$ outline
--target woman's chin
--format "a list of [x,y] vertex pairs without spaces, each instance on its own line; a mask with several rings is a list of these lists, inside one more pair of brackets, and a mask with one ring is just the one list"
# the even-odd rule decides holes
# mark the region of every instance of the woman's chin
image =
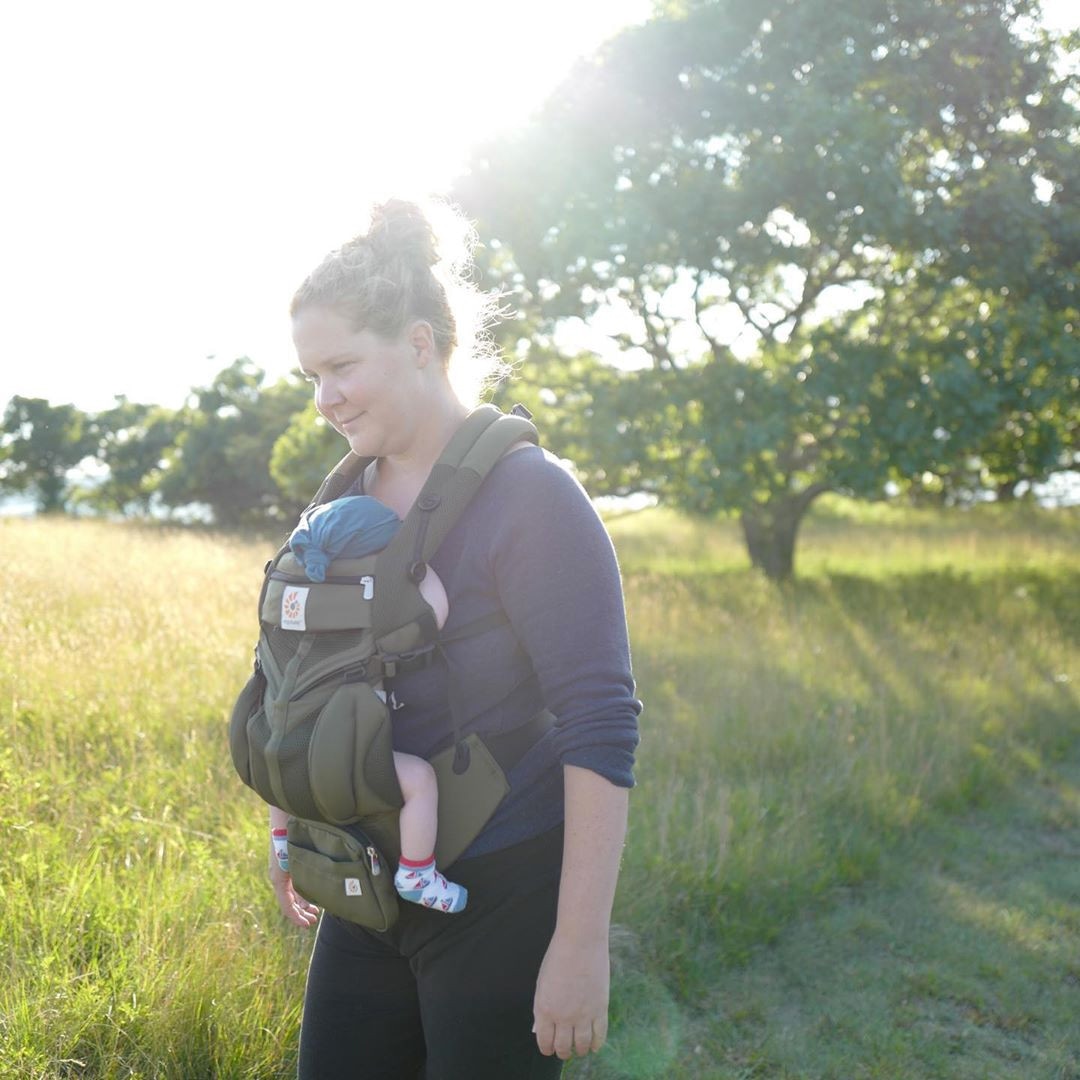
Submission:
[[356,455],[360,457],[376,457],[380,456],[380,448],[374,444],[370,437],[366,438],[362,435],[358,433],[345,433],[345,438],[350,450]]

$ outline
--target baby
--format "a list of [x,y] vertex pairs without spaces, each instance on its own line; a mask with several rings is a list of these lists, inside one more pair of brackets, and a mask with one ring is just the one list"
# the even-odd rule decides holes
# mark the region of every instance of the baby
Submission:
[[[420,757],[395,751],[392,757],[404,802],[400,812],[401,859],[393,882],[401,898],[449,913],[461,912],[467,901],[467,889],[446,879],[435,867],[438,793],[435,773],[430,764]],[[290,548],[303,563],[307,576],[314,582],[324,582],[326,567],[334,558],[359,558],[384,548],[402,524],[399,518],[386,506],[370,496],[350,496],[317,506],[306,512],[290,538]],[[440,629],[448,616],[448,598],[441,580],[430,567],[418,589],[433,611]],[[275,855],[282,870],[287,871],[287,829],[272,829]]]

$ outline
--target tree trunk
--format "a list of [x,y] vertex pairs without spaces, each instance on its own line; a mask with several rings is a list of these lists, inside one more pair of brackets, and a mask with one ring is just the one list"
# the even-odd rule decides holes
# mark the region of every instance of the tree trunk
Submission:
[[41,477],[37,484],[38,510],[43,513],[54,514],[64,511],[65,503],[64,496],[65,478],[64,473],[51,469]]
[[1009,479],[999,483],[996,488],[996,500],[1000,503],[1012,502],[1015,501],[1015,492],[1018,481],[1014,479]]
[[825,484],[816,484],[795,495],[785,495],[774,497],[765,504],[742,510],[741,521],[745,540],[752,565],[762,571],[771,581],[789,581],[794,575],[795,543],[800,522],[813,499],[829,489]]

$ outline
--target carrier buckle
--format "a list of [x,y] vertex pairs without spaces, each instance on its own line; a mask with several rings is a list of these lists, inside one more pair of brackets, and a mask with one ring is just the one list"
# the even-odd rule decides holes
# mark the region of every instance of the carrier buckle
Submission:
[[376,682],[380,676],[378,668],[379,657],[373,656],[349,666],[342,672],[342,680],[347,683],[362,682]]
[[390,678],[399,673],[416,671],[428,667],[433,661],[436,649],[433,644],[412,651],[394,654],[382,654],[381,659],[384,677]]

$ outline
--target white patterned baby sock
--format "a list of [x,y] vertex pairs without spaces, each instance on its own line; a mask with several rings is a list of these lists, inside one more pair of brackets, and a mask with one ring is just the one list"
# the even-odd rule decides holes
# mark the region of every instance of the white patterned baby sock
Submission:
[[459,913],[467,904],[467,890],[462,886],[448,881],[435,867],[435,860],[433,856],[427,860],[418,862],[402,857],[393,883],[402,899],[447,913]]

